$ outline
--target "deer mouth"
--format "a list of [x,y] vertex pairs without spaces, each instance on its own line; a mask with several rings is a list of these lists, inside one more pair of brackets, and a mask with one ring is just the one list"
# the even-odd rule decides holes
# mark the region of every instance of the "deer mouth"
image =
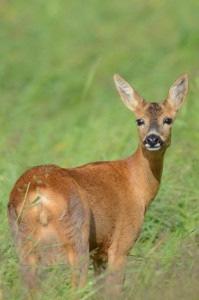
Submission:
[[145,148],[150,151],[156,151],[160,150],[162,145],[159,143],[155,144],[157,145],[152,146],[148,144],[145,144]]

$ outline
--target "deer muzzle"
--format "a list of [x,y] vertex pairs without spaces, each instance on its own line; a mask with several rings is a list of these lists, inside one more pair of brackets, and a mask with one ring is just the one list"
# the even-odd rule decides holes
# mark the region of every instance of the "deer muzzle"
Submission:
[[144,144],[147,149],[151,151],[155,151],[160,150],[163,144],[163,141],[159,135],[155,134],[151,134],[147,136],[144,141]]

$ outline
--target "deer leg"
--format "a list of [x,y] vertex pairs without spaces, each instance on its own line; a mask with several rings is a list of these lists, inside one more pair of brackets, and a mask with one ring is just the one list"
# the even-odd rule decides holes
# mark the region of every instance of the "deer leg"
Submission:
[[88,270],[89,260],[89,222],[90,212],[87,206],[84,204],[79,196],[72,196],[68,201],[68,208],[67,210],[60,219],[59,228],[60,238],[65,246],[65,253],[69,264],[71,269],[71,282],[72,288],[80,288],[84,287],[86,283]]
[[88,247],[85,247],[79,250],[74,247],[68,247],[67,251],[67,255],[68,261],[70,265],[71,269],[71,282],[72,288],[82,288],[85,286],[87,279],[88,270],[89,260],[89,254]]
[[[141,226],[141,222],[134,223],[129,225],[128,223],[123,222],[114,233],[112,245],[108,248],[108,272],[106,280],[106,287],[108,288],[106,292],[109,297],[110,294],[110,299],[115,299],[120,298],[125,277],[124,271],[126,263],[128,253],[134,244],[139,234]],[[129,233],[130,232],[133,234],[129,235]]]
[[36,254],[35,250],[36,250],[37,243],[33,237],[34,232],[32,230],[30,235],[28,229],[24,222],[18,222],[18,217],[15,210],[14,206],[9,206],[9,214],[8,212],[9,222],[11,227],[11,231],[20,261],[20,266],[22,278],[28,293],[28,298],[32,300],[39,286],[37,277],[38,263],[39,258]]
[[28,254],[26,247],[24,248],[26,249],[21,249],[22,251],[20,257],[20,264],[22,277],[24,282],[27,289],[28,297],[28,299],[34,299],[39,289],[38,274],[38,259],[37,255],[33,252]]
[[116,299],[120,298],[124,281],[124,270],[126,262],[127,256],[123,253],[119,253],[113,249],[110,249],[108,255],[108,267],[106,279],[106,283],[105,292],[106,296],[110,299]]

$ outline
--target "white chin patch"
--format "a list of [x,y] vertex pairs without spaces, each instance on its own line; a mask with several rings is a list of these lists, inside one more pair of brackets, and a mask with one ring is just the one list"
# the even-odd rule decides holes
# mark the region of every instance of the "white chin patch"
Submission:
[[150,151],[157,151],[161,149],[161,147],[160,143],[158,143],[153,147],[152,148],[149,144],[145,144],[146,149]]

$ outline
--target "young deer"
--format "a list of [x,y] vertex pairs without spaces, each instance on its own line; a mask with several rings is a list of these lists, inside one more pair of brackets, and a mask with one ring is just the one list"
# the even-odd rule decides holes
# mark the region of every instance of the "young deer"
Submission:
[[164,153],[170,144],[171,136],[171,128],[177,112],[183,103],[188,89],[188,75],[181,76],[171,87],[167,99],[160,103],[147,103],[120,75],[115,75],[114,80],[118,91],[125,105],[135,114],[138,127],[139,139],[139,144],[135,153],[128,158],[114,161],[97,162],[84,165],[79,167],[67,169],[52,165],[37,166],[27,171],[19,178],[11,192],[8,208],[9,221],[19,255],[25,282],[30,290],[35,288],[37,279],[37,269],[39,264],[47,264],[57,261],[61,256],[68,262],[72,270],[72,286],[81,287],[85,284],[87,276],[89,256],[91,250],[95,274],[98,275],[107,267],[106,283],[114,283],[108,286],[114,286],[113,294],[117,294],[123,283],[123,271],[128,253],[137,239],[140,232],[146,210],[158,191],[162,174]]

